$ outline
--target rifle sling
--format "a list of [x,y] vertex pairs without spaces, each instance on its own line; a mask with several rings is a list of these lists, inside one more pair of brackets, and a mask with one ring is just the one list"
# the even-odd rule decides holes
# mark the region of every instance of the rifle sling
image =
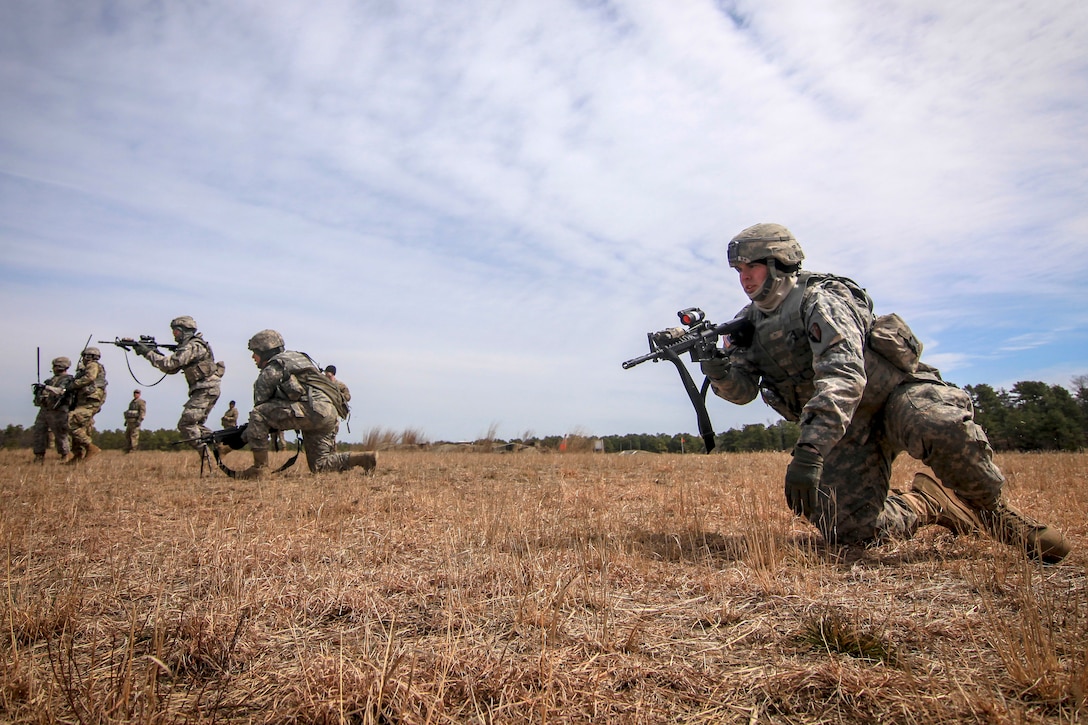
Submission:
[[706,407],[705,398],[709,385],[709,378],[705,379],[701,390],[697,388],[687,368],[674,351],[666,347],[662,349],[663,355],[676,366],[688,396],[695,410],[697,417],[699,433],[703,440],[708,455],[715,447],[715,436],[710,418]]

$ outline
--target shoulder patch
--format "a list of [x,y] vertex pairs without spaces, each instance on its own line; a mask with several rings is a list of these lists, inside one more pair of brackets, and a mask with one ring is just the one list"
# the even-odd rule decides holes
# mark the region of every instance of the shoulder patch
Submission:
[[818,322],[813,322],[809,329],[809,335],[811,342],[819,344],[822,340],[822,330]]

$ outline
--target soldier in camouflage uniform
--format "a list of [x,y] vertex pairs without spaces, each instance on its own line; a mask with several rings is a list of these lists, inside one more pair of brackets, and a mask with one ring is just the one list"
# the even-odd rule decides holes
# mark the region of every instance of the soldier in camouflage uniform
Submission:
[[68,371],[72,361],[67,357],[59,357],[52,360],[51,365],[53,375],[42,384],[34,384],[34,404],[40,409],[34,422],[32,446],[36,462],[44,462],[45,453],[49,444],[49,434],[52,433],[56,450],[62,461],[67,461],[70,451],[68,416],[72,397],[68,390],[74,378]]
[[[1050,564],[1063,559],[1071,548],[1060,532],[1028,518],[1007,503],[1002,494],[1005,479],[992,460],[992,450],[982,429],[974,421],[971,400],[961,389],[943,381],[937,370],[920,362],[921,346],[904,322],[895,315],[874,317],[872,300],[856,283],[845,278],[801,271],[802,249],[788,229],[778,224],[758,224],[741,231],[728,245],[728,259],[751,303],[738,314],[753,323],[754,335],[749,347],[726,347],[722,357],[701,364],[717,395],[736,404],[747,404],[758,395],[781,415],[800,424],[800,435],[785,475],[785,496],[793,512],[808,518],[831,544],[869,544],[891,537],[908,538],[922,525],[939,524],[957,533],[984,531]],[[941,482],[919,473],[907,492],[888,490],[892,461],[902,451],[930,466]]]
[[337,453],[335,433],[339,417],[346,414],[346,407],[340,396],[338,388],[328,380],[317,365],[305,353],[286,351],[283,337],[275,330],[263,330],[252,337],[247,345],[260,372],[254,386],[254,406],[250,413],[245,437],[253,453],[254,465],[242,473],[242,477],[255,479],[267,471],[271,429],[302,431],[306,459],[311,472],[343,471],[360,466],[369,473],[376,465],[375,453]]
[[194,449],[201,450],[204,446],[197,439],[212,432],[205,425],[208,415],[220,396],[220,386],[225,367],[222,362],[216,362],[210,346],[197,331],[195,320],[189,316],[180,316],[171,321],[170,325],[177,347],[167,356],[148,344],[140,343],[134,344],[134,351],[145,358],[156,368],[167,374],[183,372],[188,385],[189,398],[184,406],[177,427],[183,437]]
[[126,442],[125,453],[130,453],[136,450],[138,446],[141,425],[146,415],[146,402],[142,398],[141,390],[135,389],[133,395],[133,399],[124,413]]
[[350,390],[346,385],[336,377],[337,369],[334,365],[328,365],[323,371],[327,378],[337,386],[344,401],[349,402],[351,398]]
[[236,406],[236,401],[230,400],[228,409],[226,410],[221,418],[221,425],[224,429],[238,426],[239,412]]
[[101,409],[106,399],[106,388],[108,384],[104,367],[100,364],[101,351],[96,347],[88,347],[82,353],[75,377],[68,389],[74,393],[74,400],[69,415],[69,427],[71,438],[71,458],[67,463],[74,464],[98,454],[100,450],[92,441],[94,417]]

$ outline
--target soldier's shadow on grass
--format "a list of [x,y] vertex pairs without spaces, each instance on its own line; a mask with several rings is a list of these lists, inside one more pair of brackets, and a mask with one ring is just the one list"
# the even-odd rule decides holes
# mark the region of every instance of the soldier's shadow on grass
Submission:
[[794,533],[786,536],[756,537],[737,534],[725,535],[718,533],[692,530],[675,532],[641,531],[632,532],[630,543],[633,550],[651,558],[664,561],[713,562],[718,564],[742,561],[765,564],[772,561],[818,559],[833,565],[876,567],[898,567],[912,564],[973,558],[971,547],[954,546],[942,539],[933,540],[928,537],[904,542],[889,542],[871,547],[828,545],[818,533]]
[[718,563],[789,556],[799,552],[823,554],[828,550],[819,534],[798,534],[769,540],[737,534],[724,535],[719,533],[690,530],[677,532],[655,532],[642,530],[634,532],[631,537],[631,543],[634,550],[639,551],[652,558],[667,561],[705,562],[711,560]]

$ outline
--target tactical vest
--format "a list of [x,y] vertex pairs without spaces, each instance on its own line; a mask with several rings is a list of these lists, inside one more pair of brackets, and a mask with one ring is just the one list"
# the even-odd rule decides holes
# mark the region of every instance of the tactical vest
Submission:
[[[71,404],[73,396],[68,389],[74,378],[71,374],[63,373],[51,377],[46,380],[43,388],[35,395],[35,405],[48,410],[56,410],[67,411]],[[62,391],[57,393],[49,388]]]
[[[106,388],[108,384],[104,367],[101,363],[96,361],[97,371],[93,384],[75,390],[74,403],[79,404],[89,401],[100,402],[104,402],[106,397]],[[77,377],[80,377],[85,369],[85,366],[77,369]]]
[[222,363],[216,363],[210,345],[197,333],[183,344],[190,345],[195,345],[204,352],[182,369],[187,382],[190,387],[211,377],[223,374]]
[[335,383],[328,379],[309,356],[304,353],[292,351],[286,351],[275,356],[272,360],[281,363],[288,376],[277,388],[277,394],[295,403],[305,398],[312,401],[323,398],[333,405],[340,418],[347,418],[349,411],[347,404]]
[[865,338],[872,323],[873,302],[864,289],[848,278],[800,271],[795,288],[788,294],[774,314],[764,314],[753,303],[746,309],[746,316],[756,329],[747,357],[761,374],[761,396],[767,404],[788,420],[797,421],[804,406],[815,394],[813,359],[802,308],[807,289],[830,281],[839,282],[849,289],[866,323]]

